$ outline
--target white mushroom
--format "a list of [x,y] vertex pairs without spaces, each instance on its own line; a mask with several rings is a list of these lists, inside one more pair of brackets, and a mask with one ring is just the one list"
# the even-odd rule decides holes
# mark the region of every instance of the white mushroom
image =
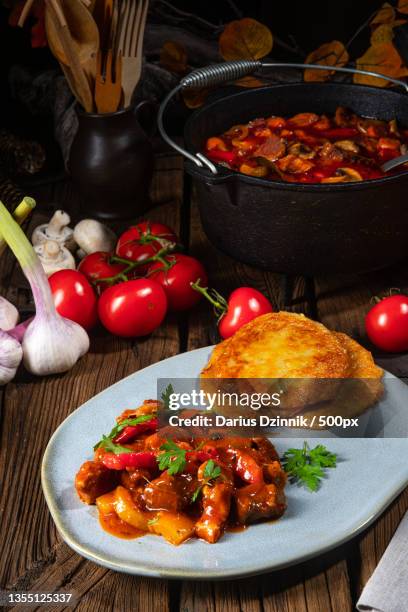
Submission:
[[49,276],[60,270],[69,269],[75,269],[75,261],[73,256],[69,250],[65,247],[60,245],[57,241],[51,240],[46,240],[46,241],[34,247],[35,250],[39,258],[47,276]]
[[77,224],[74,229],[74,239],[76,243],[80,248],[77,254],[80,257],[99,251],[111,252],[114,249],[117,239],[113,231],[108,227],[98,221],[90,219],[84,219]]
[[70,222],[70,218],[68,214],[61,210],[57,210],[48,223],[38,226],[34,231],[32,235],[32,244],[35,246],[42,244],[47,240],[52,240],[72,251],[75,249],[75,245],[72,228],[68,227]]

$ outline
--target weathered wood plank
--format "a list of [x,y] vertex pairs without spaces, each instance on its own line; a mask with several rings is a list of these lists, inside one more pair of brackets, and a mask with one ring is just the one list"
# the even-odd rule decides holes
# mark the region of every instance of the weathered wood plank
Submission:
[[[179,322],[171,318],[148,339],[129,341],[111,337],[101,328],[92,333],[91,351],[66,375],[37,379],[23,372],[2,392],[0,479],[7,494],[7,503],[1,505],[2,553],[0,564],[0,581],[3,588],[74,592],[80,601],[79,609],[103,609],[104,602],[116,609],[153,609],[157,605],[165,612],[169,606],[169,591],[167,582],[126,577],[99,567],[77,555],[61,542],[47,509],[42,494],[39,475],[42,455],[52,433],[63,419],[73,410],[95,394],[132,372],[179,352],[180,348]],[[164,204],[149,211],[149,218],[158,219],[173,226],[178,232],[180,223],[179,210],[182,181],[180,166],[176,161],[164,157],[161,161],[160,180],[153,180],[152,191],[153,204]],[[52,194],[41,198],[43,210],[50,200],[69,210],[75,210],[76,196],[69,184],[57,184]],[[21,276],[10,254],[2,260],[2,279],[7,278],[7,286],[20,286]],[[17,302],[20,307],[30,302],[29,293],[24,289],[24,301],[19,294]],[[32,227],[37,224],[40,217],[38,211],[31,222]]]
[[[364,324],[365,315],[373,304],[372,296],[382,296],[387,294],[392,287],[406,292],[408,288],[408,275],[406,265],[403,263],[386,270],[362,275],[348,275],[315,279],[316,305],[319,319],[331,329],[342,331],[350,335],[372,350],[377,362],[383,367],[401,377],[408,377],[408,360],[406,356],[383,354],[371,345],[366,335]],[[403,515],[408,509],[408,489],[402,494],[374,525],[357,540],[356,554],[346,560],[354,587],[353,600],[356,600],[385,550]]]

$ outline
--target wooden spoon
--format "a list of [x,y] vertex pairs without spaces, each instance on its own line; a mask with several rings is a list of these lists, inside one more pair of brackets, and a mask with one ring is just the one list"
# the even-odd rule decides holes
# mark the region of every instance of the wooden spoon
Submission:
[[[93,108],[93,100],[90,86],[83,68],[81,65],[71,33],[59,0],[46,0],[45,25],[46,23],[47,38],[52,52],[59,61],[68,80],[68,82],[74,94],[87,112],[92,112]],[[73,2],[77,0],[69,0],[69,3]],[[86,8],[83,7],[85,11],[89,14]]]
[[[96,23],[89,11],[80,0],[59,0],[63,13],[66,22],[71,35],[73,49],[79,61],[79,63],[85,71],[90,83],[92,89],[96,71],[96,59],[99,47],[99,32]],[[53,52],[60,63],[67,65],[67,58],[61,41],[57,38],[54,42]]]

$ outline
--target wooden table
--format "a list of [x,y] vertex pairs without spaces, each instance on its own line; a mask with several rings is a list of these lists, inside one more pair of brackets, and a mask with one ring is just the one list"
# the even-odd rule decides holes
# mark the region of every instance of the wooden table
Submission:
[[[0,588],[36,592],[73,592],[77,599],[76,610],[128,610],[182,612],[225,610],[251,612],[346,612],[353,609],[363,586],[371,575],[408,506],[408,489],[404,491],[375,524],[359,537],[326,555],[295,567],[253,578],[224,582],[180,582],[122,575],[98,566],[74,553],[60,538],[46,507],[40,484],[41,459],[48,440],[57,427],[72,411],[94,395],[129,374],[169,356],[214,343],[217,339],[213,315],[207,305],[203,304],[187,316],[171,317],[149,338],[132,342],[112,337],[100,330],[93,335],[90,351],[67,375],[36,379],[23,372],[11,383],[1,390],[1,439],[0,482],[2,482]],[[192,253],[202,259],[208,269],[212,285],[225,294],[241,284],[255,286],[269,296],[277,308],[303,312],[321,321],[330,328],[343,331],[364,342],[364,313],[369,309],[371,297],[391,287],[408,288],[407,265],[402,264],[388,271],[357,277],[293,279],[290,302],[285,304],[285,283],[280,275],[259,271],[231,260],[214,249],[203,234],[189,183],[183,176],[181,159],[165,154],[158,159],[152,190],[152,199],[155,205],[149,216],[174,226]],[[28,311],[32,307],[29,293],[12,256],[1,257],[1,293]],[[38,194],[39,208],[30,226],[37,225],[42,212],[52,204],[77,213],[79,201],[68,181],[41,188]],[[404,377],[408,372],[408,357],[380,359],[381,363],[396,374]]]

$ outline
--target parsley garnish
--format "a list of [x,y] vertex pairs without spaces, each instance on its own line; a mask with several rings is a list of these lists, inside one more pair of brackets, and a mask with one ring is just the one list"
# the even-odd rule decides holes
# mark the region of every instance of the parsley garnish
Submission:
[[212,480],[214,480],[221,475],[221,470],[220,466],[216,465],[214,461],[210,459],[207,463],[204,470],[204,479],[194,492],[191,499],[192,503],[196,501],[203,487],[210,484]]
[[107,436],[102,436],[102,438],[94,447],[94,451],[101,447],[106,448],[106,441],[108,440],[112,441],[125,427],[130,426],[135,426],[141,423],[152,420],[156,416],[153,414],[148,414],[144,415],[141,415],[137,417],[125,419],[116,425]]
[[310,449],[307,442],[304,442],[303,449],[298,449],[290,448],[284,454],[282,462],[283,466],[289,477],[290,482],[296,483],[300,486],[304,486],[311,491],[314,492],[318,490],[321,480],[325,475],[325,468],[335,468],[337,464],[337,455],[329,451],[325,446],[320,444]]
[[174,387],[170,384],[169,384],[161,395],[161,398],[163,402],[165,409],[169,410],[169,405],[170,397],[174,392]]
[[113,443],[113,442],[109,437],[105,436],[103,436],[98,446],[98,448],[102,447],[105,451],[111,452],[115,454],[125,453],[129,453],[133,451],[132,450],[126,447]]
[[186,450],[181,448],[174,442],[168,439],[160,448],[163,452],[158,455],[157,459],[160,471],[168,470],[169,475],[175,475],[182,472],[186,464]]
[[158,522],[159,518],[157,516],[147,521],[147,523],[149,526],[153,525]]

